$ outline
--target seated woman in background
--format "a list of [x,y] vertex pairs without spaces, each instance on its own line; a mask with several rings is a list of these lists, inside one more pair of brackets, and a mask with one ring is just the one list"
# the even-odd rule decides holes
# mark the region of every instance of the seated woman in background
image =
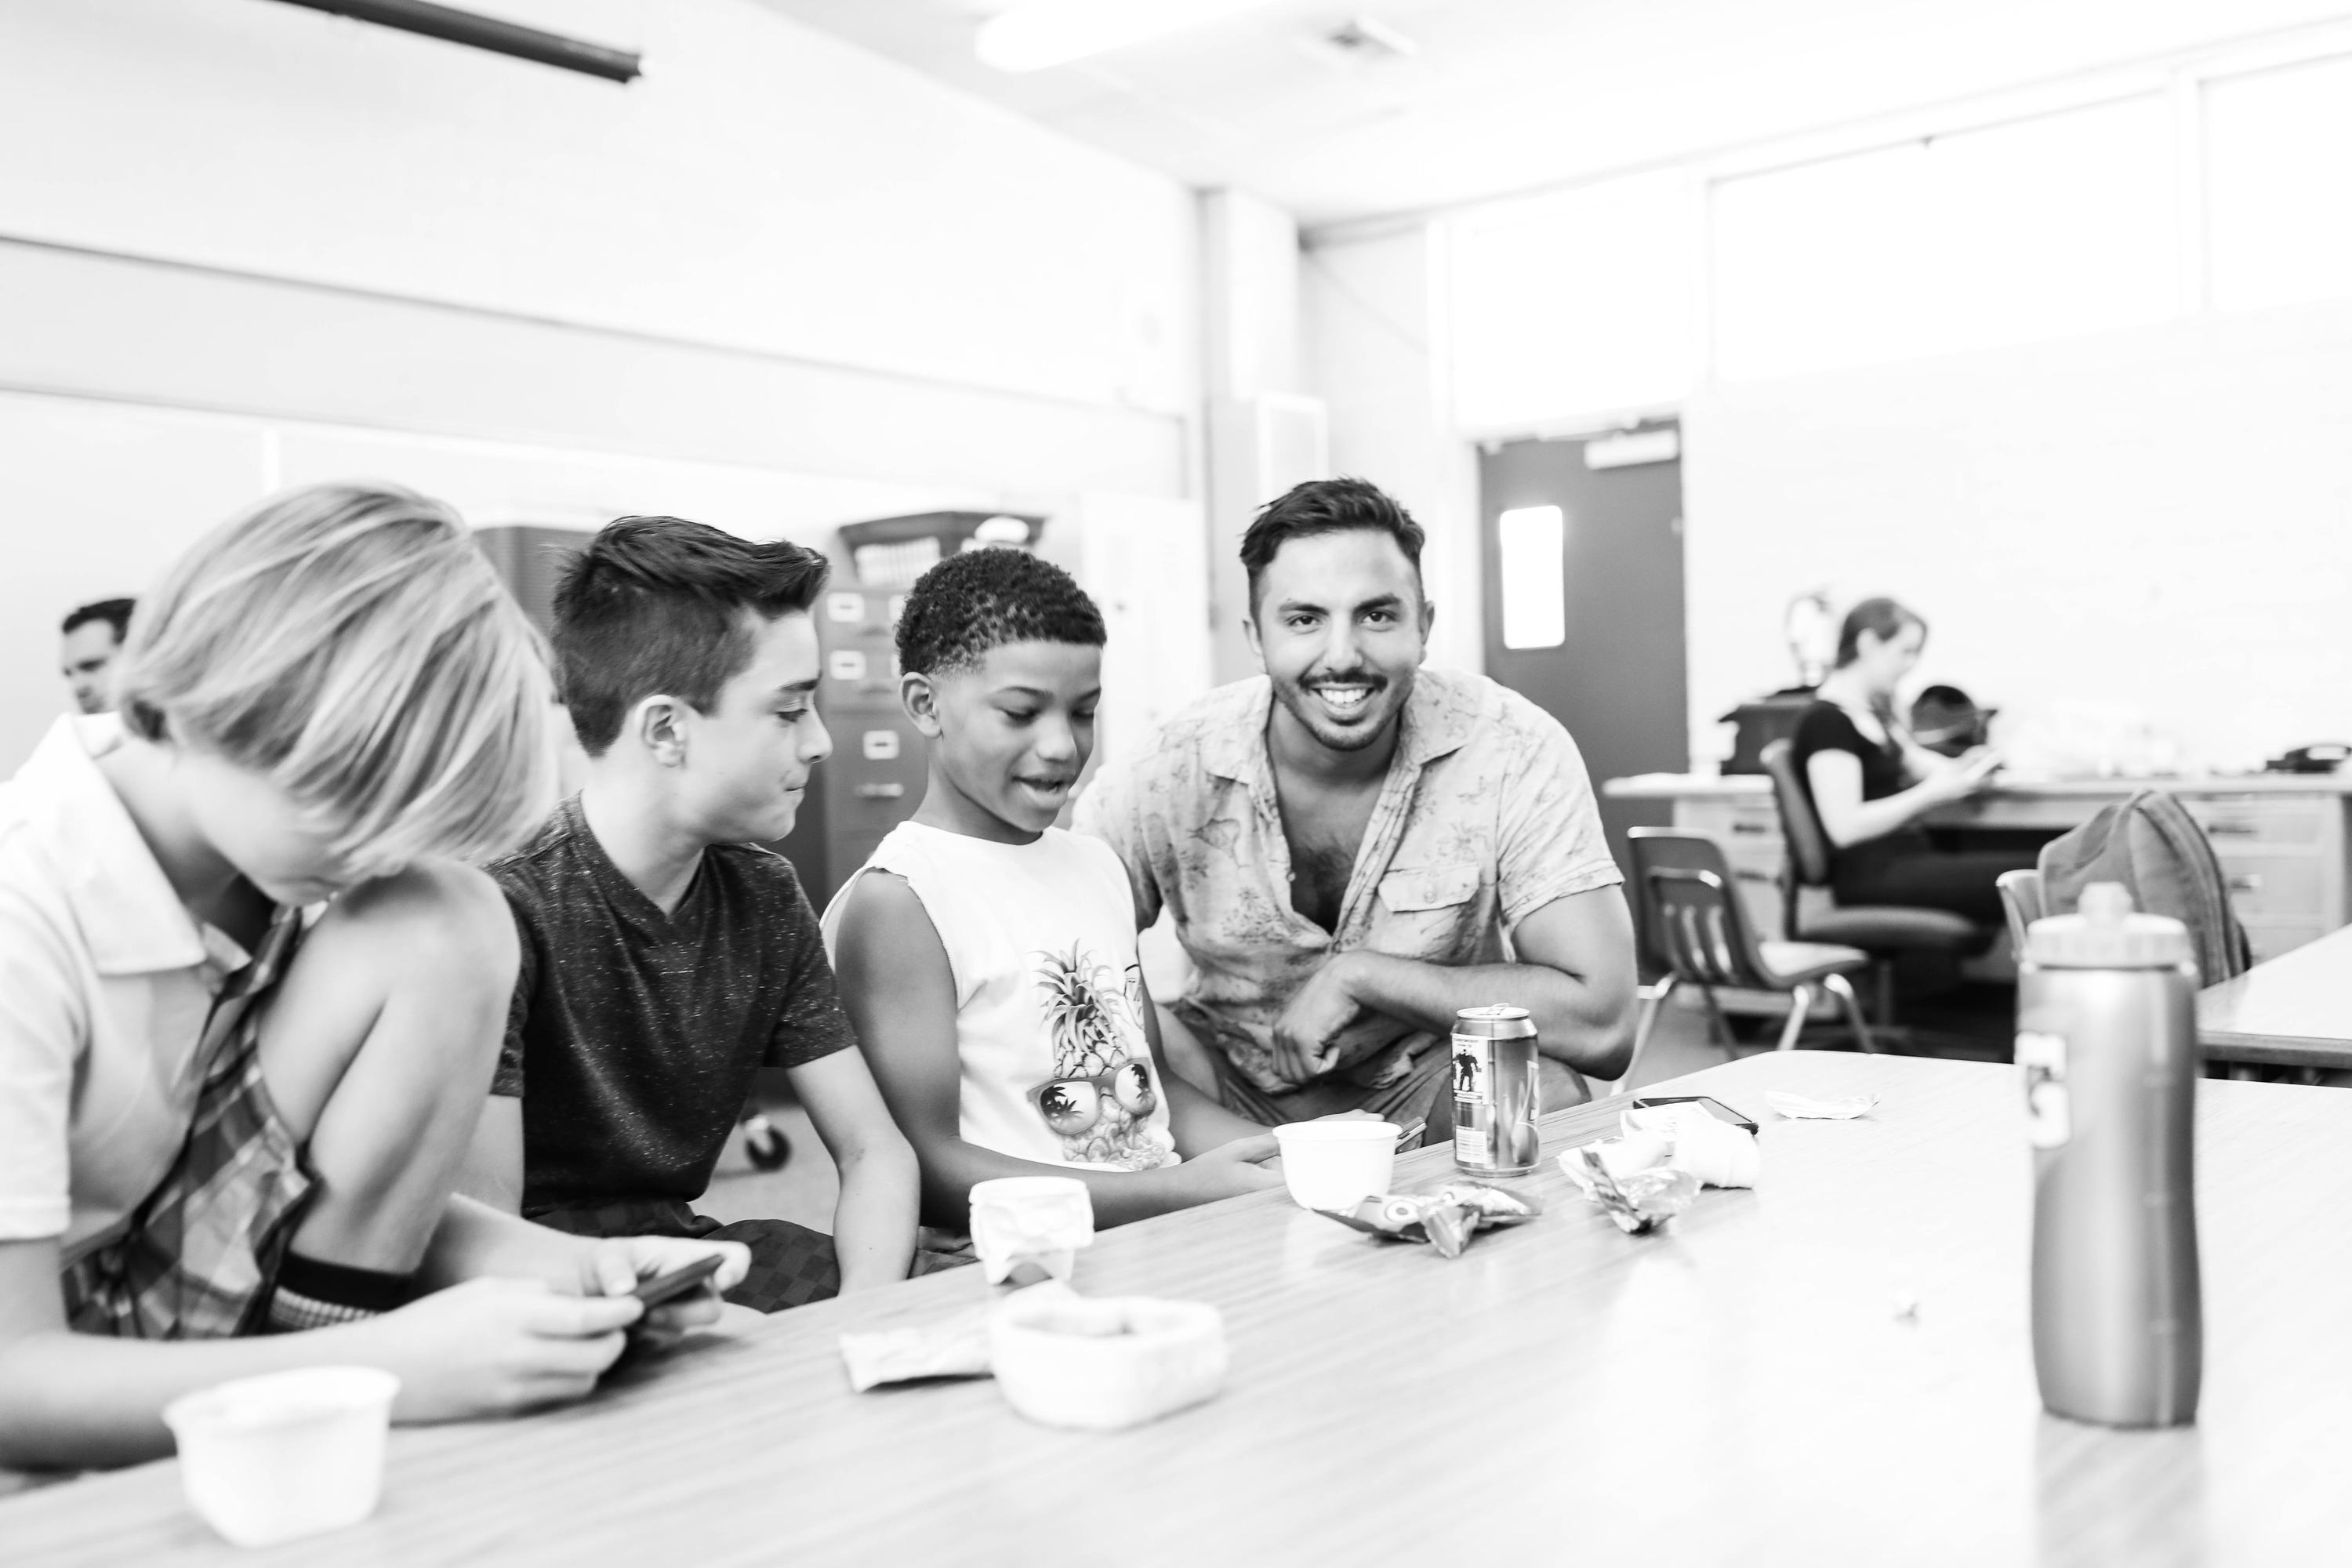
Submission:
[[1990,748],[1978,746],[1957,759],[1937,755],[1918,745],[1895,713],[1894,694],[1920,658],[1927,632],[1924,619],[1890,598],[1862,601],[1848,614],[1842,626],[1835,666],[1800,720],[1792,740],[1793,759],[1832,847],[1832,890],[1840,904],[1897,905],[1947,910],[1989,926],[2004,920],[1995,879],[2006,870],[2034,868],[2036,846],[2004,841],[1995,847],[1989,834],[1975,847],[1957,847],[1917,824],[1925,813],[1978,792],[2000,763]]

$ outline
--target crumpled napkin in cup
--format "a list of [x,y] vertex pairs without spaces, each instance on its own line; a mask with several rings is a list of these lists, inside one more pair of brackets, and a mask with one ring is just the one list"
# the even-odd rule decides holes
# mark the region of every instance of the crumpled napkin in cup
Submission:
[[1696,1103],[1678,1103],[1627,1110],[1622,1119],[1626,1133],[1621,1142],[1631,1145],[1637,1138],[1665,1138],[1669,1146],[1659,1162],[1692,1173],[1703,1184],[1726,1188],[1753,1188],[1760,1173],[1760,1152],[1756,1137],[1745,1129],[1718,1119]]

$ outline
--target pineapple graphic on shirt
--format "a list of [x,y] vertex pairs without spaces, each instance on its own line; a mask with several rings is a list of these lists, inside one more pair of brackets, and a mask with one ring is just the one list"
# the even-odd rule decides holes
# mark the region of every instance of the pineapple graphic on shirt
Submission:
[[1033,954],[1044,1017],[1054,1053],[1053,1076],[1032,1091],[1029,1099],[1060,1142],[1066,1160],[1136,1170],[1158,1169],[1172,1158],[1172,1139],[1149,1121],[1160,1103],[1159,1088],[1149,1059],[1140,1016],[1139,965],[1122,975],[1075,942],[1066,952],[1041,951]]

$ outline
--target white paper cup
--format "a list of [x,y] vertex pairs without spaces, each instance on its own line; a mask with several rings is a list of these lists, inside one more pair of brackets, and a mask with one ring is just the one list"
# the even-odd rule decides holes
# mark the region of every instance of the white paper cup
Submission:
[[1368,1197],[1387,1194],[1391,1181],[1400,1127],[1389,1122],[1357,1120],[1294,1122],[1273,1129],[1280,1146],[1286,1184],[1294,1199],[1303,1207],[1323,1211],[1347,1211]]
[[357,1524],[373,1512],[381,1493],[390,1409],[400,1381],[389,1372],[354,1365],[302,1368],[232,1381],[185,1395],[162,1412],[178,1447],[184,1489],[192,1509],[233,1544],[252,1548]]
[[1076,1252],[1091,1245],[1094,1229],[1089,1189],[1083,1182],[1072,1177],[1012,1177],[976,1182],[970,1191],[970,1226],[975,1251],[988,1283],[1001,1283],[1025,1263],[1049,1278],[1066,1280],[1072,1276]]
[[1088,1299],[1050,1283],[1017,1292],[1003,1302],[990,1321],[991,1364],[999,1389],[1017,1413],[1042,1425],[1108,1431],[1140,1424],[1208,1399],[1217,1394],[1226,1369],[1227,1351],[1221,1312],[1210,1304],[1138,1298]]

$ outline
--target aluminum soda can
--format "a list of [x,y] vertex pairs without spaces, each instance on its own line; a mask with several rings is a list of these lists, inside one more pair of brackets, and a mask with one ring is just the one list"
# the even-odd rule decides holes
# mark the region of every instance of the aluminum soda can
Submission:
[[1460,1009],[1450,1040],[1454,1113],[1454,1157],[1459,1169],[1482,1175],[1517,1175],[1533,1172],[1538,1162],[1538,1121],[1541,1115],[1537,1031],[1528,1009],[1508,1004]]

